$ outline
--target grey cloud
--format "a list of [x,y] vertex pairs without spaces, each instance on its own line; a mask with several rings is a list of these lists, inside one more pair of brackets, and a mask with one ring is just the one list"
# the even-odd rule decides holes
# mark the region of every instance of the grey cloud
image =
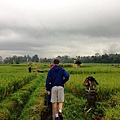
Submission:
[[120,32],[120,23],[117,24],[116,22],[115,24],[108,26],[101,26],[103,25],[99,26],[100,25],[91,27],[89,29],[81,31],[83,32],[81,33],[88,35],[88,36],[97,37],[102,37],[115,38],[115,37],[118,38],[120,37],[119,30]]
[[114,53],[112,54],[116,53],[119,53],[120,48],[120,44],[114,43],[110,45],[109,46],[107,50],[107,53]]
[[[66,54],[76,56],[76,54],[89,55],[93,54],[97,52],[104,53],[105,51],[109,53],[120,53],[119,45],[120,41],[119,42],[120,36],[119,32],[120,30],[120,16],[118,12],[120,8],[118,2],[114,2],[113,0],[109,0],[99,2],[95,0],[91,2],[91,1],[84,0],[75,2],[72,0],[70,0],[69,5],[67,3],[62,6],[63,0],[60,4],[60,6],[52,6],[52,3],[48,6],[44,3],[44,8],[42,8],[42,1],[37,1],[37,3],[41,2],[40,9],[38,4],[37,7],[35,1],[32,6],[32,0],[30,6],[25,2],[25,6],[22,6],[24,2],[13,1],[13,2],[13,6],[15,2],[18,7],[12,6],[12,4],[7,4],[7,1],[0,6],[1,11],[0,12],[1,17],[0,22],[0,48],[1,50],[0,54],[3,54],[3,51],[6,51],[5,55],[10,52],[17,54],[32,54],[37,53],[43,56],[53,56],[58,54],[62,55]],[[57,2],[51,0],[55,5],[59,5]],[[19,7],[19,3],[21,3],[20,5]]]
[[15,42],[11,42],[7,41],[9,42],[5,41],[7,42],[1,42],[0,46],[1,50],[14,50],[12,51],[19,50],[28,50],[32,48],[32,44],[28,42],[27,43],[23,42],[18,42],[20,41]]

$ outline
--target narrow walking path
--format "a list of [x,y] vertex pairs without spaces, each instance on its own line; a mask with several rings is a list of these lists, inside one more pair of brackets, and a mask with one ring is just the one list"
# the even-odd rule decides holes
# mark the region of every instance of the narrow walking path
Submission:
[[[86,100],[82,98],[80,99],[75,96],[71,93],[65,92],[65,101],[63,107],[63,116],[64,120],[74,120],[72,119],[79,120],[85,120],[84,115],[84,109]],[[53,119],[52,110],[52,105],[47,106],[47,94],[45,97],[45,107],[43,111],[42,110],[41,120],[55,120]]]

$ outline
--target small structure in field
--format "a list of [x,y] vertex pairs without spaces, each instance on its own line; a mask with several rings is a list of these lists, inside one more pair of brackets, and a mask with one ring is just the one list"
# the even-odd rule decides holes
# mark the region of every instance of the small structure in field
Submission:
[[82,63],[81,63],[79,59],[81,58],[78,56],[77,55],[75,59],[74,57],[74,67],[76,68],[80,68]]
[[100,103],[96,102],[97,100],[97,93],[96,86],[99,85],[99,84],[94,77],[90,76],[88,77],[84,80],[83,84],[86,88],[86,94],[87,100],[84,110],[85,117],[91,117],[92,120],[103,120],[103,118],[105,115],[105,110]]

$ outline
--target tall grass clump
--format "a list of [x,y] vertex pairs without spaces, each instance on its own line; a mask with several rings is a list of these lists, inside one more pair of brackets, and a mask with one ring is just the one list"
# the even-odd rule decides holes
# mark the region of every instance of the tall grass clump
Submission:
[[40,80],[35,79],[33,80],[28,84],[27,84],[17,91],[15,92],[16,93],[10,94],[10,96],[0,102],[0,119],[8,119],[6,120],[10,119],[12,120],[17,119],[20,114],[22,109],[23,109],[24,105],[26,104],[29,99],[29,97],[34,90],[35,90],[37,85],[38,85],[39,81]]

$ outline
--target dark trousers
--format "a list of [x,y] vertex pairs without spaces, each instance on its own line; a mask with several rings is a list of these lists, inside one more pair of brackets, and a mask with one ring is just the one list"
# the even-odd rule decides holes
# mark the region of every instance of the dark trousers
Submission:
[[50,93],[47,97],[47,101],[48,107],[51,103],[51,95]]

